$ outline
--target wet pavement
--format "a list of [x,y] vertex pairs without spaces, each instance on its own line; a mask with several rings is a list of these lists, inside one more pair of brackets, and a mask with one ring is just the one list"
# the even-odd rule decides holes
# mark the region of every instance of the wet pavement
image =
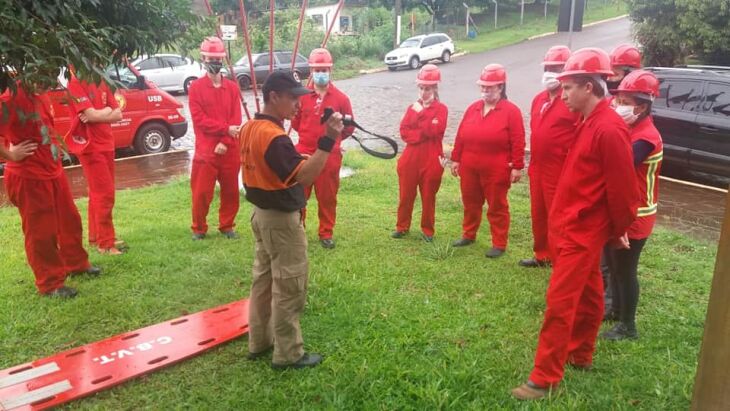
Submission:
[[[180,177],[182,175],[189,175],[192,157],[192,151],[183,150],[151,155],[117,159],[115,165],[115,185],[117,190],[138,188],[167,182]],[[87,197],[87,184],[80,165],[65,168],[74,198]],[[0,177],[0,206],[9,206],[5,192],[3,179]]]

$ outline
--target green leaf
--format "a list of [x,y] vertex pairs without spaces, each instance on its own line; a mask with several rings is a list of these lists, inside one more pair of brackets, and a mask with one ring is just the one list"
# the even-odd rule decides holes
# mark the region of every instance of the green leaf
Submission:
[[49,128],[45,125],[40,126],[40,131],[42,138],[42,144],[45,145],[51,144],[51,140],[49,132]]

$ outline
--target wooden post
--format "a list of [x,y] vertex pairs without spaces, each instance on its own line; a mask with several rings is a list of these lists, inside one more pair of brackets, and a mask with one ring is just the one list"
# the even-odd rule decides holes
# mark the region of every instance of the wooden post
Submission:
[[730,229],[730,192],[727,198],[723,227],[719,244],[704,330],[704,334],[694,388],[691,410],[695,411],[716,410],[730,410],[730,389],[728,389],[728,380],[730,376]]

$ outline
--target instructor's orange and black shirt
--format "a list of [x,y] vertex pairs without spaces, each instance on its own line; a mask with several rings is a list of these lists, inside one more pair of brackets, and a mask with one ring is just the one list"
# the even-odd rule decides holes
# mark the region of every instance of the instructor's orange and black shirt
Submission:
[[241,167],[246,195],[246,199],[258,207],[264,209],[273,209],[283,211],[295,211],[304,208],[306,204],[303,187],[294,178],[304,163],[304,157],[297,152],[291,140],[287,135],[281,122],[276,118],[261,114],[256,114],[255,118],[247,122],[240,131]]

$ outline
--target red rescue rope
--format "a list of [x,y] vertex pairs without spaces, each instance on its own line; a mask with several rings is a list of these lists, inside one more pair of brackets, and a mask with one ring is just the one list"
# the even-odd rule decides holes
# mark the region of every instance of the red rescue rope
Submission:
[[257,113],[261,111],[257,88],[257,83],[252,59],[251,48],[251,44],[250,37],[247,24],[247,17],[245,7],[243,0],[239,0],[239,8],[241,19],[242,28],[244,39],[244,43],[247,53],[250,71],[251,78],[251,82],[253,93],[255,100],[256,107]]
[[308,0],[303,0],[298,24],[297,35],[292,55],[291,69],[293,73],[294,72],[296,65],[297,58],[299,46],[302,30],[303,22],[305,15],[305,11],[308,5]]
[[273,72],[273,68],[274,54],[273,56],[274,48],[274,37],[275,15],[275,0],[270,0],[270,16],[269,51],[269,74]]

